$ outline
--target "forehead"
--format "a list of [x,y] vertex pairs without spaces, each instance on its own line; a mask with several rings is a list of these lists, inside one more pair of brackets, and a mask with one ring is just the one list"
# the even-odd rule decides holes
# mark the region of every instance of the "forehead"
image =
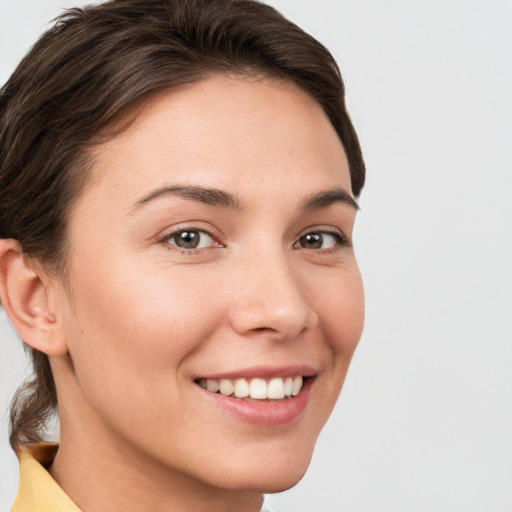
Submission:
[[112,196],[125,189],[130,182],[139,193],[159,182],[192,181],[197,184],[220,187],[236,187],[249,194],[254,193],[258,185],[270,181],[276,186],[288,186],[299,177],[304,181],[321,182],[322,186],[342,186],[350,192],[350,179],[346,156],[338,136],[321,107],[307,94],[291,83],[261,78],[238,78],[218,76],[178,89],[159,93],[138,106],[127,116],[130,122],[127,128],[109,141],[93,149],[93,187],[101,183],[109,189]]

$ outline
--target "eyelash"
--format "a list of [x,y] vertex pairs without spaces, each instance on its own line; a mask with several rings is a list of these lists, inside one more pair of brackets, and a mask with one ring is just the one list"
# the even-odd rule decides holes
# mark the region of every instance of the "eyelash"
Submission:
[[[216,237],[206,230],[193,227],[182,227],[171,232],[162,237],[158,241],[168,246],[171,245],[182,254],[193,255],[212,248],[222,248],[224,246],[216,240]],[[308,231],[301,235],[293,245],[293,248],[300,249],[309,249],[306,247],[302,247],[297,245],[304,239],[309,236],[318,235],[322,237],[329,236],[333,238],[334,242],[332,247],[325,248],[311,249],[316,252],[328,253],[333,252],[342,248],[350,246],[349,240],[341,233],[337,231],[322,229]],[[171,238],[177,241],[176,237],[186,233],[200,233],[200,238],[198,244],[201,244],[201,238],[205,235],[211,239],[213,243],[205,247],[198,247],[184,248],[170,242]]]

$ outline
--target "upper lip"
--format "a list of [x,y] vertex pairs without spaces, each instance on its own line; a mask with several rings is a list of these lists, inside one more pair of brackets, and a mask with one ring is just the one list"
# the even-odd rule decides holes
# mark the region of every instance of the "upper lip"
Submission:
[[319,372],[313,367],[306,364],[295,364],[277,367],[265,366],[257,366],[210,374],[202,375],[197,375],[194,379],[210,379],[214,380],[227,379],[250,378],[260,378],[269,379],[279,377],[288,377],[295,376],[310,377],[314,376]]

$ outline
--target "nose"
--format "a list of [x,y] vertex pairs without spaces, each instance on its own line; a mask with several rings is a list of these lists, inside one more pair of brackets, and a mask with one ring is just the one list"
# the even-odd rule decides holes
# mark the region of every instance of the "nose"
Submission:
[[318,316],[309,303],[307,283],[301,277],[299,269],[294,269],[287,260],[286,255],[279,251],[269,253],[253,255],[248,262],[232,274],[237,276],[233,285],[236,289],[230,312],[230,321],[233,329],[239,334],[243,335],[261,333],[278,340],[292,339],[303,331],[315,327],[318,322]]

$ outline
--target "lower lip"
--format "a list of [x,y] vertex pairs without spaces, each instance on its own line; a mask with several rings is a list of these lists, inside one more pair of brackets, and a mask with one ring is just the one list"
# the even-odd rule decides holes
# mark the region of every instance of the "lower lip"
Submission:
[[315,378],[308,378],[305,382],[298,395],[282,400],[271,400],[249,401],[231,396],[225,396],[218,393],[214,393],[197,386],[198,390],[209,400],[217,406],[241,420],[252,424],[267,427],[285,425],[297,421],[303,414],[309,402],[310,392]]

